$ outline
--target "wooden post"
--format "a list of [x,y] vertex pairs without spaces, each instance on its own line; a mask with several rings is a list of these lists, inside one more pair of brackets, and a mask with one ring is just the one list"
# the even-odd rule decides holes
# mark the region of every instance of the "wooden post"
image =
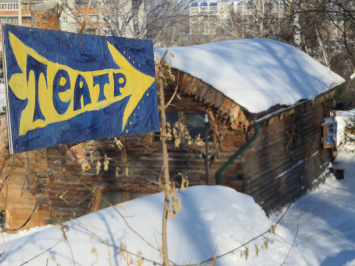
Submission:
[[9,148],[8,138],[7,125],[7,121],[6,116],[2,116],[0,119],[0,163],[0,173],[1,173],[3,168],[4,168],[6,163],[10,157]]
[[53,30],[61,30],[60,25],[60,20],[59,20],[61,13],[62,9],[57,3],[51,2],[47,2],[42,4],[37,4],[32,7],[31,12],[32,27]]
[[159,69],[159,75],[158,73],[159,81],[160,108],[161,114],[161,124],[162,146],[164,174],[163,183],[163,190],[165,199],[164,201],[164,205],[162,221],[162,237],[163,265],[168,266],[169,264],[168,252],[167,237],[167,224],[170,196],[169,197],[170,183],[168,157],[168,153],[166,139],[166,122],[165,107],[165,103],[163,85],[163,81],[160,76],[163,71],[162,67],[163,61],[168,51],[167,49],[160,62]]
[[208,153],[208,130],[209,132],[208,123],[208,116],[209,115],[205,114],[205,126],[206,132],[205,141],[205,145],[206,155],[205,159],[206,175],[206,185],[208,185],[209,166]]
[[91,0],[88,0],[88,2],[84,17],[82,25],[80,32],[82,34],[83,34],[86,26],[86,21],[88,12],[90,8],[91,2]]
[[21,0],[18,0],[18,25],[22,26],[22,13]]

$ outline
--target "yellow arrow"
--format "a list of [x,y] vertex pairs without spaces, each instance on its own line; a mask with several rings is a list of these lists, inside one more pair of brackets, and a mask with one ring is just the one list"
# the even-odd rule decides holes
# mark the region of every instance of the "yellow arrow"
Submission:
[[[153,83],[155,79],[135,69],[115,47],[108,42],[107,43],[110,53],[120,69],[108,69],[96,71],[90,71],[84,72],[73,69],[67,66],[50,61],[42,56],[19,40],[14,34],[9,33],[10,43],[17,61],[22,73],[13,74],[10,78],[9,85],[16,97],[22,100],[28,99],[28,103],[21,115],[19,134],[24,135],[30,130],[37,128],[43,128],[49,124],[67,120],[85,112],[102,109],[129,96],[130,98],[125,109],[122,122],[122,131],[123,131],[134,109],[138,106],[141,99],[148,89]],[[58,112],[53,101],[53,82],[59,70],[67,73],[68,80],[62,76],[60,80],[60,86],[68,86],[66,90],[58,93],[59,100],[68,106],[64,113]],[[79,96],[80,102],[75,108],[74,103],[75,92],[77,81],[79,76],[83,78],[78,87],[85,88],[82,82],[86,82],[88,91],[90,96],[90,101],[85,101],[83,95]],[[94,84],[94,78],[103,75],[108,75],[108,81],[100,87],[100,84]],[[29,57],[35,59],[30,62],[37,61],[40,67],[36,69],[31,68],[27,71]],[[37,115],[39,109],[43,116],[35,117],[35,113],[36,97],[39,106],[37,106]],[[115,94],[115,84],[121,84],[119,88],[119,94]],[[104,98],[99,99],[100,91],[104,93]],[[115,77],[121,77],[115,82]],[[38,91],[37,97],[36,95],[36,87]],[[29,72],[28,78],[26,73]],[[40,71],[44,69],[47,71]],[[116,75],[119,73],[123,75]]]

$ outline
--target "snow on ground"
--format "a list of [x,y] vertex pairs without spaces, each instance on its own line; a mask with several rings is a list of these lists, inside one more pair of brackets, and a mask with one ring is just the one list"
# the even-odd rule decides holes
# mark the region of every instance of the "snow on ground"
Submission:
[[37,232],[41,231],[47,228],[52,227],[52,225],[49,225],[45,226],[39,226],[31,228],[28,230],[23,230],[16,233],[17,234],[0,233],[0,244],[17,239],[24,236]]
[[[298,222],[299,228],[297,238],[303,247],[311,249],[317,256],[321,262],[320,266],[355,266],[355,227],[354,223],[355,219],[355,154],[351,152],[347,151],[342,147],[338,154],[334,166],[338,167],[345,168],[345,180],[336,180],[334,175],[327,179],[325,183],[321,185],[316,189],[308,192],[293,204],[281,222],[281,224],[295,234]],[[270,218],[275,221],[281,214],[274,214]]]
[[[269,229],[271,223],[261,208],[251,197],[227,187],[217,186],[199,186],[189,188],[181,193],[183,209],[175,216],[175,221],[168,220],[168,238],[169,256],[172,261],[181,265],[185,262],[196,263],[211,258],[213,254],[218,255],[225,253]],[[60,242],[63,237],[63,233],[59,226],[53,226],[47,229],[5,243],[0,246],[0,253],[5,252],[0,261],[1,266],[19,265],[39,254],[45,253],[25,265],[73,265],[72,258],[74,257],[76,265],[127,265],[123,258],[121,263],[117,248],[111,246],[119,247],[121,242],[125,244],[128,250],[136,254],[140,252],[143,256],[156,262],[161,263],[159,252],[150,247],[132,232],[118,215],[113,208],[108,208],[65,223],[69,228],[63,227],[69,243]],[[216,265],[224,266],[247,265],[259,266],[276,265],[281,265],[286,258],[294,238],[293,233],[281,226],[277,226],[276,231],[277,235],[266,234],[266,239],[260,238],[248,245],[248,260],[241,258],[239,251],[218,259]],[[126,211],[120,209],[130,225],[146,240],[157,248],[161,243],[161,220],[163,204],[163,197],[161,193],[124,203]],[[295,265],[319,265],[319,260],[311,250],[303,247],[297,240],[286,262]],[[263,244],[265,239],[269,245],[267,250]],[[58,243],[51,251],[43,252]],[[257,257],[255,244],[258,245],[259,252]],[[153,265],[146,260],[143,265]],[[106,240],[109,245],[103,244]],[[136,263],[136,258],[131,256]],[[97,240],[99,236],[102,241]]]
[[[345,180],[336,180],[333,175],[317,188],[308,192],[293,204],[276,228],[276,235],[267,233],[265,238],[259,238],[247,245],[249,254],[248,260],[244,260],[246,249],[242,248],[243,258],[238,251],[218,259],[216,265],[224,266],[245,265],[281,265],[286,258],[287,265],[334,266],[355,266],[355,153],[349,152],[349,143],[340,149],[333,166],[345,168]],[[276,222],[285,210],[279,213],[273,213],[268,219],[263,211],[251,197],[223,186],[196,186],[180,192],[183,208],[176,216],[174,221],[168,223],[168,242],[170,259],[177,264],[202,262],[214,254],[218,256],[232,250],[270,228],[271,221]],[[73,256],[77,265],[126,265],[126,260],[120,258],[119,247],[122,242],[134,254],[140,253],[148,259],[161,263],[159,252],[144,242],[128,228],[121,217],[111,207],[65,223],[66,227],[52,226],[33,229],[13,235],[4,234],[0,241],[5,243],[0,245],[0,254],[6,252],[0,259],[0,265],[19,265],[40,254],[36,259],[30,261],[27,265],[73,265]],[[143,238],[157,248],[161,243],[161,217],[163,201],[162,194],[156,194],[125,203],[125,210],[119,209],[129,223]],[[346,116],[353,114],[348,112],[338,113],[337,120],[341,126]],[[290,245],[294,240],[297,230],[297,237],[289,255]],[[263,241],[267,238],[268,248],[266,251]],[[63,229],[68,242],[62,241],[63,235]],[[146,260],[143,265],[153,265]],[[257,257],[255,243],[259,251]],[[137,259],[132,255],[133,260],[138,263]]]
[[0,111],[2,111],[2,107],[5,106],[6,106],[6,100],[5,89],[5,85],[2,83],[0,83]]
[[[187,47],[177,47],[169,48],[169,52],[166,57],[166,61],[172,60],[172,68],[185,72],[205,82],[251,112],[258,113],[278,104],[291,105],[302,99],[308,99],[313,100],[318,94],[326,91],[344,82],[343,78],[336,74],[308,55],[295,47],[278,41],[267,39],[245,39],[206,44]],[[167,48],[154,50],[155,56],[161,58]]]
[[345,143],[345,134],[344,136],[345,131],[346,123],[349,122],[349,117],[351,117],[355,118],[355,108],[354,110],[344,111],[336,111],[336,120],[338,125],[337,134],[337,146],[341,144],[339,143]]

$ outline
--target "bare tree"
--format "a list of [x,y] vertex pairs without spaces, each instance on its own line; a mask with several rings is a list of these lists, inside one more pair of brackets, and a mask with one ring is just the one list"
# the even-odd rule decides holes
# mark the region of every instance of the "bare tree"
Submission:
[[[126,37],[144,39],[150,39],[156,44],[169,27],[181,24],[181,18],[188,13],[188,8],[192,0],[182,0],[178,1],[172,0],[95,0],[91,2],[91,8],[96,8],[95,15],[88,16],[87,23],[87,28],[95,29],[87,32],[91,33],[105,34],[122,37]],[[81,23],[85,11],[83,7],[88,0],[77,1],[71,0],[64,0],[65,6],[75,21]]]

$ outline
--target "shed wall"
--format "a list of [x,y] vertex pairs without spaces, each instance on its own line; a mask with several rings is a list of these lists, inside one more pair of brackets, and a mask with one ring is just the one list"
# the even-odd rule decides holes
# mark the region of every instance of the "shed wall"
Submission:
[[[96,192],[104,193],[108,191],[124,191],[124,200],[130,200],[130,192],[143,192],[154,193],[159,192],[158,180],[163,164],[160,138],[150,134],[141,134],[141,135],[122,137],[120,139],[124,146],[120,151],[112,138],[87,142],[88,158],[91,165],[91,170],[84,172],[72,162],[65,159],[64,155],[57,148],[48,148],[48,167],[50,171],[48,186],[48,197],[50,201],[48,207],[50,217],[46,223],[54,223],[83,215],[95,210],[99,209],[100,201],[94,194],[72,176],[73,174],[82,182]],[[168,112],[177,111],[207,113],[211,122],[211,126],[216,133],[214,137],[209,141],[209,152],[213,151],[216,147],[218,141],[216,135],[222,135],[215,158],[211,162],[208,176],[210,185],[216,184],[215,175],[216,171],[241,147],[245,140],[244,129],[240,128],[233,130],[227,125],[227,121],[222,119],[216,119],[213,112],[205,106],[202,102],[196,101],[194,97],[182,96],[181,100],[176,97],[168,108]],[[183,144],[177,149],[172,141],[168,143],[170,176],[174,181],[180,182],[178,174],[182,173],[188,177],[190,186],[205,184],[205,145]],[[223,176],[224,184],[242,192],[244,191],[244,184],[241,158],[227,168]],[[172,89],[166,92],[166,102],[168,102],[173,93]],[[104,171],[105,155],[108,160],[108,169]],[[97,164],[98,160],[102,164],[97,174]],[[117,168],[119,176],[115,177]],[[68,172],[64,175],[63,168]]]
[[[2,189],[1,188],[2,195],[0,198],[0,210],[6,212],[6,228],[11,229],[15,229],[23,226],[30,216],[32,215],[31,219],[28,222],[22,229],[28,229],[36,226],[45,225],[46,221],[49,217],[49,200],[46,185],[48,181],[46,173],[47,167],[47,158],[44,154],[46,149],[40,149],[42,150],[20,153],[15,155],[8,161],[0,176]],[[35,193],[39,193],[38,204],[36,209],[37,196],[27,191],[27,182],[26,175],[27,171],[31,191]],[[29,163],[27,168],[27,157]]]
[[[308,101],[289,111],[288,114],[281,114],[280,116],[262,123],[260,127],[260,132],[258,137],[246,150],[242,155],[243,161],[243,168],[245,184],[245,193],[250,195],[267,211],[282,206],[303,193],[314,184],[317,183],[316,179],[324,173],[327,169],[327,162],[332,161],[331,149],[323,149],[321,142],[323,135],[322,123],[324,122],[324,118],[329,116],[330,112],[331,100],[326,97],[322,97],[312,101]],[[248,133],[250,137],[255,132],[252,130]]]
[[[160,140],[151,133],[121,138],[123,146],[120,150],[113,139],[94,140],[86,143],[91,170],[84,172],[64,155],[62,150],[55,147],[42,150],[29,152],[30,169],[35,172],[29,175],[32,189],[40,193],[39,204],[31,220],[24,229],[44,224],[60,222],[87,214],[100,208],[100,200],[95,193],[102,194],[109,191],[123,191],[123,201],[130,200],[132,192],[143,192],[154,193],[159,192],[158,180],[163,164]],[[258,138],[223,172],[222,179],[223,184],[250,195],[267,211],[285,204],[311,187],[314,180],[326,170],[326,163],[331,160],[331,151],[323,149],[321,143],[323,118],[329,115],[331,94],[317,98],[315,101],[308,101],[288,111],[261,124]],[[215,184],[215,173],[253,134],[253,127],[246,133],[243,127],[245,121],[234,121],[233,130],[230,125],[231,121],[202,99],[182,93],[181,100],[176,97],[168,108],[168,112],[177,111],[207,113],[215,136],[209,142],[209,151],[216,149],[215,157],[211,161],[208,178],[210,186]],[[169,144],[169,157],[170,177],[179,182],[178,174],[182,173],[189,178],[190,186],[205,184],[205,145],[185,144],[176,149],[172,140]],[[22,152],[15,161],[15,165],[9,186],[9,200],[7,220],[9,228],[17,228],[30,216],[37,198],[26,191],[21,197],[26,174],[25,168],[26,154]],[[12,163],[10,160],[1,175],[3,182],[11,167]],[[173,90],[166,90],[166,103],[173,94]]]

